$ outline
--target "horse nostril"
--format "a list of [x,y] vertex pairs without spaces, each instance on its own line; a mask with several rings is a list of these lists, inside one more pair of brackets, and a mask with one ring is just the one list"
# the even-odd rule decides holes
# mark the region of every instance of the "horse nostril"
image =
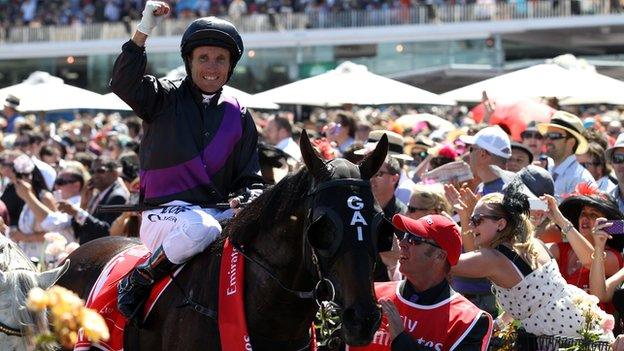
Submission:
[[359,309],[351,307],[344,309],[342,317],[343,323],[347,325],[353,325],[358,323],[375,325],[379,323],[381,319],[381,310],[377,307],[370,309]]

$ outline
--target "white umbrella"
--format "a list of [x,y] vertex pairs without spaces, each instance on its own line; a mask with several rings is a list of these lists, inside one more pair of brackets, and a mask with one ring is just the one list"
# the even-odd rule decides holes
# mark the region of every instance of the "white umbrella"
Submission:
[[282,104],[324,106],[339,106],[345,104],[369,105],[402,104],[454,105],[455,101],[415,87],[369,72],[365,66],[348,62],[344,62],[335,69],[325,73],[288,84],[254,95]]
[[97,109],[106,110],[117,109],[110,105],[102,95],[90,91],[66,84],[62,79],[51,75],[46,72],[35,71],[26,80],[21,83],[1,89],[0,90],[0,99],[4,100],[8,94],[16,96],[20,99],[20,104],[17,108],[21,111],[48,111],[82,109]]
[[508,73],[444,93],[442,96],[464,102],[477,102],[481,101],[483,91],[486,91],[489,97],[495,99],[557,97],[562,105],[577,103],[624,103],[624,83],[604,75],[595,72],[595,68],[589,65],[583,60],[578,60],[571,55],[563,55],[545,63]]
[[[223,94],[237,98],[242,105],[249,108],[256,109],[265,109],[274,110],[279,109],[279,105],[276,104],[267,99],[257,97],[235,88],[225,85],[223,88]],[[184,65],[182,65],[171,71],[166,74],[165,78],[172,80],[182,79],[182,78],[186,77],[186,71]]]
[[395,123],[399,124],[405,128],[414,128],[418,123],[422,122],[426,122],[430,124],[434,129],[448,131],[456,129],[456,126],[451,122],[438,116],[432,114],[424,113],[419,114],[410,114],[404,115],[396,119]]

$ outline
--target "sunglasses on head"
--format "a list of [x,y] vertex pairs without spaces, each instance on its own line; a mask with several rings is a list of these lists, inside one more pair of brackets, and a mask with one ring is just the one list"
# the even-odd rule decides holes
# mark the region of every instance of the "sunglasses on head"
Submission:
[[423,243],[429,244],[430,245],[441,249],[441,248],[436,242],[432,240],[426,239],[422,237],[414,235],[406,231],[403,235],[403,239],[407,241],[410,245],[419,245]]
[[612,158],[611,160],[613,164],[620,164],[624,163],[624,154],[613,154]]
[[558,140],[562,139],[567,138],[567,135],[562,133],[556,132],[549,132],[544,135],[544,137],[547,139],[554,140]]
[[488,218],[489,219],[497,220],[501,219],[501,217],[492,215],[480,214],[473,214],[470,218],[470,222],[473,227],[477,227],[482,223],[484,219]]
[[521,138],[524,139],[530,139],[528,138],[539,139],[539,140],[543,139],[543,137],[539,132],[532,131],[534,132],[522,132],[521,134]]

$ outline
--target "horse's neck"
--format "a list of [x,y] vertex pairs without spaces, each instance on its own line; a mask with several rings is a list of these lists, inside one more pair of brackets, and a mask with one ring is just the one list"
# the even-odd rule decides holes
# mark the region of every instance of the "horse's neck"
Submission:
[[6,272],[18,269],[34,270],[35,268],[32,263],[28,259],[20,248],[13,242],[4,236],[0,234],[0,271]]
[[[317,308],[314,300],[300,298],[280,287],[274,279],[269,277],[265,271],[252,262],[247,261],[246,268],[246,281],[245,286],[247,317],[249,332],[253,340],[255,335],[267,339],[283,341],[296,340],[306,337]],[[309,291],[314,287],[314,278],[306,267],[304,258],[301,252],[303,245],[301,239],[295,241],[293,233],[300,233],[304,230],[302,225],[298,224],[279,232],[289,234],[256,241],[256,249],[272,268],[272,273],[279,277],[284,285],[295,290]],[[267,247],[273,247],[272,256],[267,255]],[[291,243],[286,250],[284,243]],[[291,272],[282,272],[287,269]]]

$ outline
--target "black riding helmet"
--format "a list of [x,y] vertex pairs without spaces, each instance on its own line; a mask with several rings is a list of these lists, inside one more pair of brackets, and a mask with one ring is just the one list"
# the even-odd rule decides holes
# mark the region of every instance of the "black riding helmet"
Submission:
[[194,20],[187,28],[182,36],[181,45],[181,55],[185,64],[187,75],[191,77],[190,63],[188,57],[195,48],[202,46],[215,46],[224,48],[230,51],[231,55],[231,64],[227,79],[229,80],[237,63],[240,59],[244,50],[242,39],[234,25],[228,21],[212,16],[210,17],[205,17]]

